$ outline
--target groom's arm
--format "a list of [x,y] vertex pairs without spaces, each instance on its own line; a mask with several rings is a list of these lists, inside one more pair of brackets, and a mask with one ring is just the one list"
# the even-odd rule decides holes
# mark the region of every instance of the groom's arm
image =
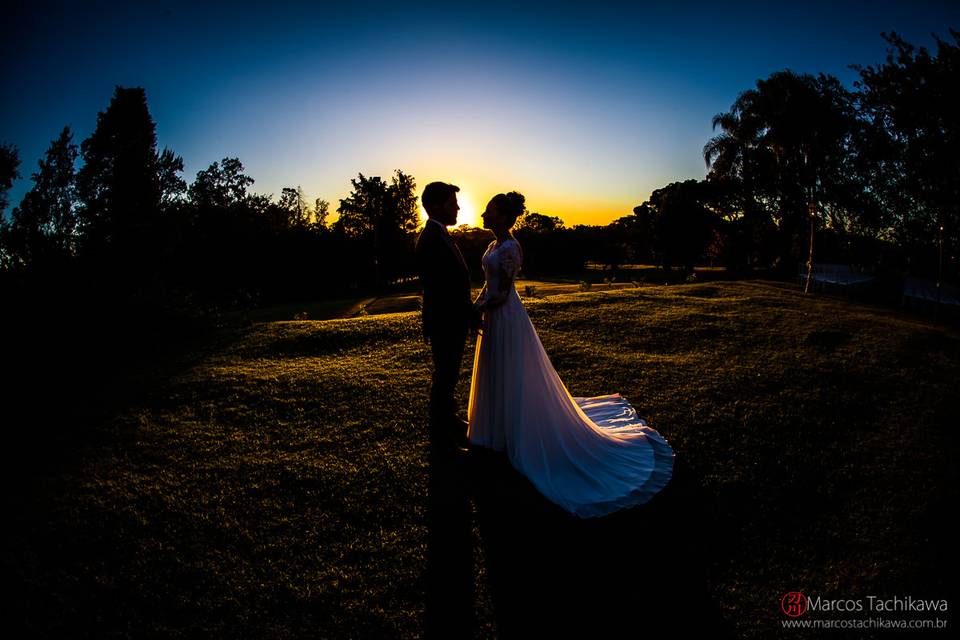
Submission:
[[487,287],[485,283],[480,292],[474,301],[470,310],[471,316],[471,331],[474,333],[479,333],[483,328],[483,318],[482,316],[484,308],[483,304],[487,293]]

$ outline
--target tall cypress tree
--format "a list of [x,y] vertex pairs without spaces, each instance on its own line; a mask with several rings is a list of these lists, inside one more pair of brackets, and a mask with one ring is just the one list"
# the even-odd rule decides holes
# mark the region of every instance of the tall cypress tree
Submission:
[[115,284],[121,297],[149,290],[160,294],[165,232],[160,226],[163,208],[173,206],[183,193],[186,184],[177,176],[183,169],[182,159],[166,149],[160,154],[157,149],[156,125],[150,114],[144,89],[117,86],[108,108],[99,114],[94,133],[80,145],[84,164],[78,174],[80,256],[95,269],[94,277],[106,285]]
[[78,175],[78,189],[82,206],[80,210],[81,226],[85,243],[92,250],[102,250],[106,245],[117,249],[119,244],[136,241],[155,219],[160,208],[161,190],[158,169],[156,126],[149,113],[145,92],[142,88],[125,88],[117,86],[108,108],[98,114],[97,125],[92,135],[81,144],[84,165]]

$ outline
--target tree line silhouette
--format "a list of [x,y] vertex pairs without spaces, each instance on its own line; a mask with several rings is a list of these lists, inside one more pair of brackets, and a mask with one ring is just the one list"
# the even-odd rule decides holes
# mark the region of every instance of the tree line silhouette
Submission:
[[[320,199],[309,205],[300,187],[284,188],[278,200],[248,191],[253,182],[238,158],[225,158],[200,171],[189,187],[182,178],[183,160],[168,148],[158,152],[155,128],[143,89],[117,87],[108,108],[99,114],[95,131],[78,148],[68,127],[53,141],[32,177],[33,186],[0,229],[0,256],[5,290],[22,293],[81,290],[99,301],[117,300],[169,310],[210,310],[336,295],[362,286],[376,286],[406,272],[406,237],[417,227],[418,207],[412,178],[398,170],[389,182],[360,175],[352,181],[353,192],[341,202],[338,221],[328,224],[329,204]],[[14,149],[4,147],[5,187],[15,175],[17,162]]]
[[[524,244],[527,275],[580,272],[588,260],[614,268],[626,262],[654,263],[688,272],[707,259],[736,273],[768,268],[793,277],[808,259],[811,238],[817,260],[852,262],[884,270],[957,279],[960,167],[958,163],[958,31],[950,30],[953,43],[937,38],[936,52],[914,47],[895,34],[882,34],[891,47],[884,64],[857,68],[860,78],[850,91],[833,76],[777,71],[740,94],[729,110],[712,118],[716,135],[703,147],[707,178],[672,183],[656,190],[631,213],[605,226],[566,226],[559,218],[532,212],[525,215],[516,230]],[[77,146],[67,126],[52,143],[32,175],[33,186],[0,225],[0,284],[7,299],[30,305],[51,296],[74,305],[131,305],[174,313],[195,313],[385,290],[413,277],[412,249],[419,221],[415,178],[399,169],[388,179],[358,175],[331,224],[326,200],[307,202],[300,187],[284,188],[278,199],[249,191],[254,182],[239,159],[227,157],[198,172],[192,184],[184,182],[182,158],[168,148],[160,150],[144,89],[118,87],[90,137]],[[17,149],[0,144],[0,205],[7,207],[7,193],[18,173]],[[478,258],[487,237],[475,230],[459,229],[466,253]]]

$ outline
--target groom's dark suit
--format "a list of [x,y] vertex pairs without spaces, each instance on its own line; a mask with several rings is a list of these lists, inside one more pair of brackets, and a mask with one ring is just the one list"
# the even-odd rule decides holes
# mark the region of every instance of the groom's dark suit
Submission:
[[467,338],[475,313],[472,306],[469,273],[462,255],[442,224],[430,219],[425,225],[416,243],[416,255],[423,291],[423,335],[430,342],[434,368],[430,395],[428,492],[427,513],[428,539],[426,561],[426,638],[472,638],[473,577],[471,509],[462,469],[458,462],[458,445],[465,443],[465,424],[456,416],[457,406],[454,395]]
[[449,448],[463,443],[465,435],[463,422],[456,417],[457,409],[454,393],[459,378],[462,359],[468,333],[476,315],[472,305],[469,272],[461,253],[444,226],[429,219],[416,242],[416,255],[423,291],[422,325],[424,337],[430,342],[433,354],[434,370],[430,396],[431,447]]

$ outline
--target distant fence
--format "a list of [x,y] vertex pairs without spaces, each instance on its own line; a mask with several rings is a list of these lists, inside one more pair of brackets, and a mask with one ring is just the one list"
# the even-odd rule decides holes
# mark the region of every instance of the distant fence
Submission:
[[[894,301],[899,296],[903,307],[936,314],[938,310],[944,312],[945,317],[960,317],[960,288],[931,280],[908,275],[901,278],[885,278],[879,279],[873,274],[850,265],[825,263],[815,263],[810,274],[810,290],[824,292],[840,292],[874,300],[885,300],[889,303]],[[798,281],[801,288],[805,285],[808,275],[805,267],[798,275]]]
[[942,283],[938,286],[934,281],[908,276],[904,281],[902,298],[904,306],[925,309],[941,305],[956,310],[960,309],[960,288]]
[[[875,280],[873,275],[862,270],[845,264],[815,263],[809,275],[811,290],[819,289],[823,291],[831,288],[845,291],[853,287],[867,284]],[[804,267],[798,276],[800,287],[804,286],[808,277],[807,269]]]

